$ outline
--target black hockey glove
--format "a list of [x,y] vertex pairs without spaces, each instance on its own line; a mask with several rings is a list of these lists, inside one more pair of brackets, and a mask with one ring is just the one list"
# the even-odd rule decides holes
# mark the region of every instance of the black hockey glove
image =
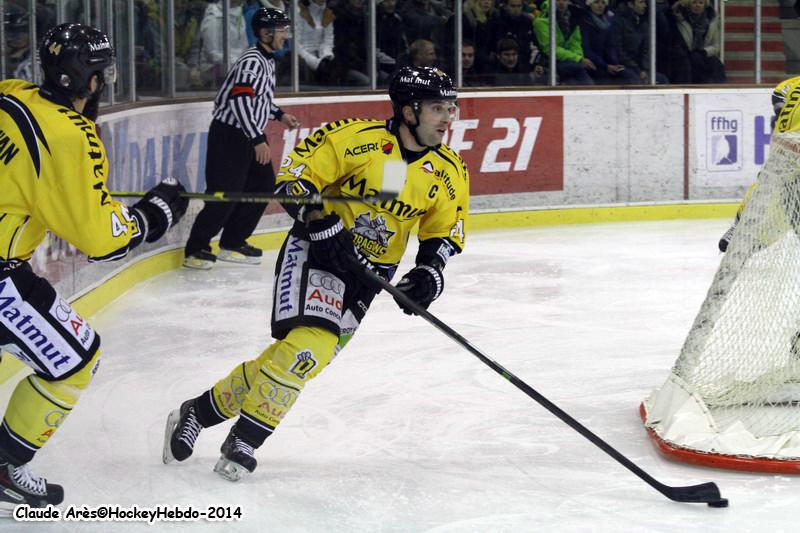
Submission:
[[343,272],[354,269],[359,263],[359,258],[354,245],[352,234],[344,228],[340,218],[337,214],[331,213],[322,218],[308,222],[307,227],[311,242],[310,251],[315,260],[321,264],[329,267],[336,271]]
[[132,206],[134,213],[139,212],[144,218],[146,230],[145,241],[150,242],[158,241],[172,226],[176,225],[186,211],[190,200],[179,195],[187,190],[174,178],[166,178],[146,193],[142,199]]
[[[432,266],[421,264],[412,269],[402,277],[400,281],[396,284],[396,288],[403,292],[409,298],[423,308],[427,309],[431,303],[441,295],[444,287],[444,280],[442,272]],[[396,301],[405,314],[411,315],[415,314],[411,309],[395,298]]]

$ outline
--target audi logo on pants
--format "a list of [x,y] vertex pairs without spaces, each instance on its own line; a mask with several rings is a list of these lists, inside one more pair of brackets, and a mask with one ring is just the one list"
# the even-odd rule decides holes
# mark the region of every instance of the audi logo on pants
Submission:
[[340,296],[344,296],[345,287],[344,283],[337,277],[329,273],[317,270],[310,272],[309,279],[310,284],[315,287],[320,287],[333,292]]

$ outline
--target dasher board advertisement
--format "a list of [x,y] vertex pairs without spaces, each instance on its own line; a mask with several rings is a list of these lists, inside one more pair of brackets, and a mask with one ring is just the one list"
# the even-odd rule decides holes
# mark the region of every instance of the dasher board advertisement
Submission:
[[771,127],[772,108],[770,98],[763,92],[755,93],[743,92],[726,94],[694,94],[690,96],[690,124],[692,155],[690,162],[691,181],[696,188],[703,188],[748,186],[755,178],[768,156]]

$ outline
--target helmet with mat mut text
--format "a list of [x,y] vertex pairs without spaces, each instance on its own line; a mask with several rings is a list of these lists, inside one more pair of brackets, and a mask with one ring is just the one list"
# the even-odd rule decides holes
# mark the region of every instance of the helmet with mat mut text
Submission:
[[90,94],[90,80],[93,75],[97,75],[99,84],[95,93],[99,93],[106,84],[113,84],[116,80],[115,53],[107,35],[94,27],[73,23],[64,23],[51,28],[44,37],[39,49],[39,55],[44,76],[44,84],[68,95],[72,98],[84,98]]
[[403,106],[410,105],[426,100],[457,100],[457,91],[450,76],[438,68],[432,67],[411,67],[407,66],[399,69],[391,81],[389,88],[389,94],[396,117],[399,115]]

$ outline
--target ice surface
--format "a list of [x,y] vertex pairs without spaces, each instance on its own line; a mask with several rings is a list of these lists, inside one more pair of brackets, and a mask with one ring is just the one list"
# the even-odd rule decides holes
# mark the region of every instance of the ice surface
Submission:
[[[255,356],[269,343],[268,324],[274,252],[267,253],[261,268],[218,264],[211,272],[176,270],[140,284],[91,319],[103,340],[103,359],[99,373],[66,423],[35,460],[33,469],[66,486],[66,504],[177,505],[240,505],[244,517],[237,522],[37,524],[36,531],[480,532],[575,531],[796,531],[800,510],[800,478],[719,471],[670,462],[657,455],[638,418],[638,403],[665,380],[720,261],[716,242],[730,221],[708,220],[566,226],[471,234],[465,253],[450,260],[443,297],[430,307],[433,313],[661,481],[676,486],[715,480],[732,505],[725,510],[667,500],[423,320],[402,314],[388,295],[379,295],[355,339],[317,379],[308,385],[287,419],[257,453],[260,463],[255,473],[234,484],[212,473],[227,424],[202,432],[194,456],[182,464],[161,465],[161,444],[166,414],[184,399],[201,393],[241,361]],[[0,531],[20,530],[21,524],[3,520]]]

